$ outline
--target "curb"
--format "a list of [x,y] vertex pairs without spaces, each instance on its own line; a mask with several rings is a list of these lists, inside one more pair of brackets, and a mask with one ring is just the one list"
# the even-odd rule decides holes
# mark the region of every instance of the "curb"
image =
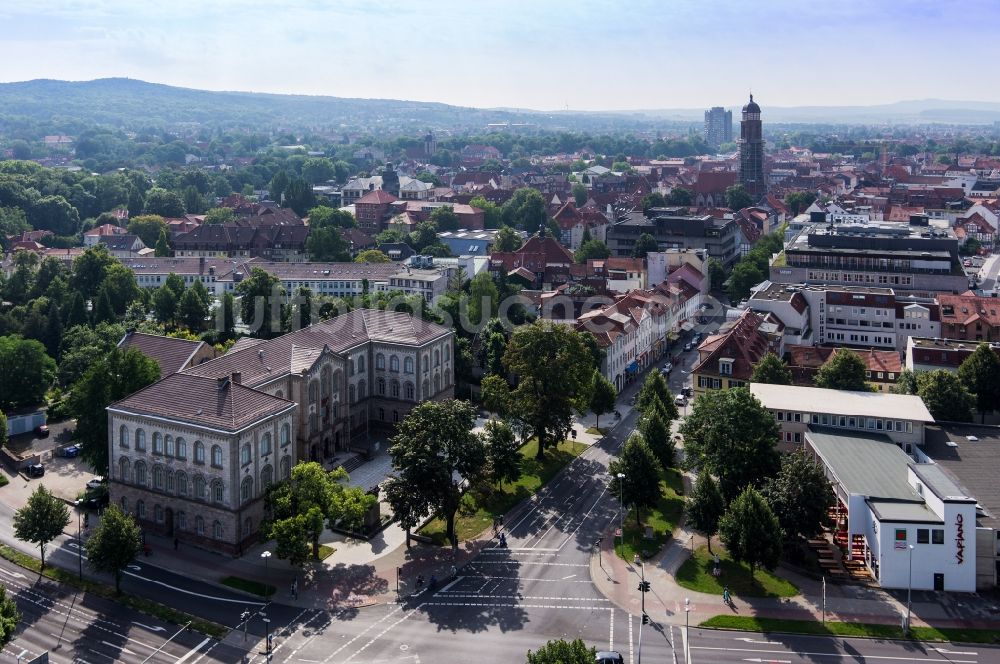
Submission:
[[[913,638],[895,638],[859,635],[846,635],[830,634],[826,635],[797,632],[771,631],[757,631],[738,628],[727,628],[696,625],[691,628],[722,632],[739,632],[761,634],[765,636],[774,635],[828,639],[832,638],[839,639],[860,639],[874,641],[880,641],[896,643],[947,643],[970,646],[993,646],[997,643],[972,642],[941,640],[925,640]],[[939,629],[952,629],[936,627],[929,625],[928,627]],[[822,624],[818,620],[816,624]]]

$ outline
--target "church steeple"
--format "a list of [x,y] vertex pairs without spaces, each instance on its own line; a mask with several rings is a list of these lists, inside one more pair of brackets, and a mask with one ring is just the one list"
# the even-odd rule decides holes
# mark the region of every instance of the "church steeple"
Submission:
[[767,192],[767,185],[763,170],[764,143],[762,133],[761,111],[760,106],[753,100],[752,91],[749,95],[749,101],[742,109],[741,129],[739,142],[740,164],[740,180],[746,190],[754,199],[755,203]]

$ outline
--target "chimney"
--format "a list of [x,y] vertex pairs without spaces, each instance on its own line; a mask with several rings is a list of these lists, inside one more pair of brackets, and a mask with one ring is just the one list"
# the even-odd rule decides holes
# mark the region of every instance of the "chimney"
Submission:
[[235,385],[242,385],[242,372],[236,371],[231,374],[231,382]]
[[219,392],[223,391],[229,386],[230,376],[223,376],[217,378],[217,388]]

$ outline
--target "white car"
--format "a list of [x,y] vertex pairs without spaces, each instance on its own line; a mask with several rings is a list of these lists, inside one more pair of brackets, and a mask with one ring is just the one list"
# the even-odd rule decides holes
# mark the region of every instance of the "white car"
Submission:
[[674,402],[676,406],[683,407],[687,405],[687,398],[682,394],[678,394],[675,398],[675,402]]
[[672,363],[668,362],[667,363],[663,365],[661,369],[661,373],[665,374],[669,374],[672,370],[673,367]]
[[99,477],[95,477],[87,482],[86,487],[88,489],[98,489],[104,486],[104,479]]

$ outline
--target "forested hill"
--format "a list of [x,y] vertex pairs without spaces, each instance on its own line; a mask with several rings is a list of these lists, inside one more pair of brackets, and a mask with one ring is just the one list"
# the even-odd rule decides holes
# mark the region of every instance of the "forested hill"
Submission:
[[558,113],[554,115],[531,111],[476,109],[438,103],[243,92],[218,92],[176,87],[123,78],[108,78],[90,81],[74,82],[45,79],[0,84],[0,116],[29,118],[45,121],[71,121],[134,128],[153,126],[173,126],[188,123],[216,126],[307,128],[373,128],[423,130],[430,128],[483,128],[489,123],[529,123],[543,128],[598,129],[613,123],[620,127],[632,124],[620,115]]

